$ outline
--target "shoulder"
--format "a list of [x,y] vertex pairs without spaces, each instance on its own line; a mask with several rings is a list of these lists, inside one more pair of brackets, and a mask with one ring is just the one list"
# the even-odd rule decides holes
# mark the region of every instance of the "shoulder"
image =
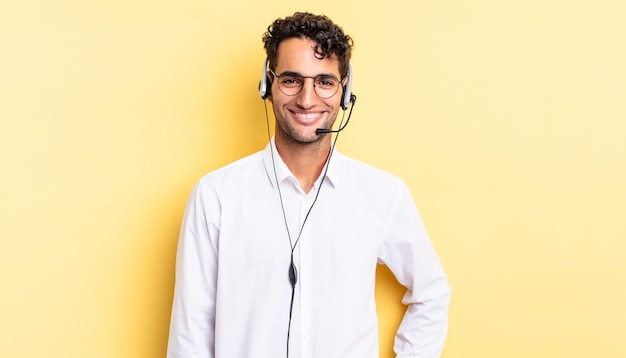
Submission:
[[259,151],[242,158],[215,170],[209,172],[201,178],[198,181],[197,185],[203,187],[210,187],[223,189],[229,187],[237,187],[244,181],[249,181],[257,179],[261,176],[265,175],[265,170],[263,162],[263,152]]
[[337,192],[348,195],[353,202],[365,202],[382,207],[388,208],[388,205],[395,205],[398,201],[402,201],[406,200],[412,202],[412,196],[404,180],[394,174],[356,159],[337,153],[336,161],[330,163],[335,166],[336,172],[336,176],[331,178],[336,184]]
[[403,180],[394,174],[361,161],[347,156],[340,153],[336,153],[336,162],[330,165],[336,165],[336,168],[340,176],[349,182],[354,183],[359,183],[366,186],[370,185],[381,188],[396,187],[399,185],[404,185]]

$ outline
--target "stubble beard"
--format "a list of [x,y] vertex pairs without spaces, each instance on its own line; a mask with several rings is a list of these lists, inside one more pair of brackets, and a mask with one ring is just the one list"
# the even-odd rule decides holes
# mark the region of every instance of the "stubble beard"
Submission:
[[[324,135],[320,135],[315,132],[317,128],[313,129],[307,129],[306,132],[302,131],[298,131],[292,123],[288,120],[281,116],[274,114],[278,124],[278,130],[283,133],[285,138],[295,144],[303,145],[317,142],[324,138]],[[321,128],[331,128],[333,123],[334,123],[335,119],[329,116],[324,122]]]

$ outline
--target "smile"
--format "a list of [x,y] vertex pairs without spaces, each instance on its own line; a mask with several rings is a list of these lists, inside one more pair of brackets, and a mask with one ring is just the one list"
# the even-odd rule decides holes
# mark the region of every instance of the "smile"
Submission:
[[310,120],[318,118],[322,114],[318,113],[293,113],[298,117],[304,119]]
[[322,118],[323,114],[322,112],[307,113],[293,112],[292,112],[296,120],[297,120],[304,123],[310,123],[316,121],[321,118]]

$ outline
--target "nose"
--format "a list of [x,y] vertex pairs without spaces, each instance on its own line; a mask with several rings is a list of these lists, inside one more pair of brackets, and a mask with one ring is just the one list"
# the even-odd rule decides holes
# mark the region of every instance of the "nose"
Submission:
[[296,104],[302,108],[311,108],[315,101],[317,96],[315,92],[314,85],[314,78],[306,78],[303,84],[303,88],[297,96]]

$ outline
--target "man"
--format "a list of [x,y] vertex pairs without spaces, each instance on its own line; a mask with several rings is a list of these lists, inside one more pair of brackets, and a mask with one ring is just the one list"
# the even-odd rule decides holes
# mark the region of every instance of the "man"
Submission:
[[333,148],[331,129],[342,105],[342,98],[348,89],[352,39],[328,18],[307,13],[298,13],[275,21],[263,37],[270,66],[260,88],[271,103],[276,120],[275,135],[265,149],[208,174],[195,185],[187,206],[178,247],[176,284],[168,351],[169,358],[296,358],[378,358],[378,331],[374,295],[376,263],[386,264],[407,291],[402,302],[409,307],[397,333],[394,348],[398,357],[434,358],[440,355],[447,331],[447,311],[450,291],[445,274],[429,240],[406,185],[399,178],[344,156]]

